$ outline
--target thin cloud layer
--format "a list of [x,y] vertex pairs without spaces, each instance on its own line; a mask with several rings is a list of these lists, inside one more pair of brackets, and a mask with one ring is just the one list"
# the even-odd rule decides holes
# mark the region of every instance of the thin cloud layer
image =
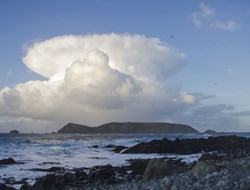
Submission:
[[221,21],[217,13],[218,13],[216,10],[209,5],[204,3],[200,3],[199,7],[199,11],[193,12],[191,18],[192,21],[195,26],[199,28],[203,26],[204,26],[215,29],[228,31],[232,31],[237,29],[240,28],[240,24],[233,20],[223,21]]
[[156,121],[163,120],[174,113],[183,112],[198,102],[195,96],[186,92],[178,92],[170,90],[167,85],[168,78],[174,75],[184,66],[185,58],[183,54],[177,50],[163,43],[158,38],[146,38],[145,36],[124,34],[105,34],[103,35],[98,35],[76,36],[72,35],[66,36],[61,36],[35,43],[28,49],[26,54],[23,58],[24,64],[32,71],[46,78],[44,81],[31,81],[17,85],[13,88],[6,87],[0,91],[0,115],[6,116],[18,117],[52,121],[65,122],[75,122],[96,125],[104,122],[115,121]]
[[226,23],[221,22],[217,21],[218,22],[212,22],[210,25],[211,28],[219,29],[223,30],[232,31],[236,29],[240,28],[240,24],[239,24],[234,21],[229,21]]

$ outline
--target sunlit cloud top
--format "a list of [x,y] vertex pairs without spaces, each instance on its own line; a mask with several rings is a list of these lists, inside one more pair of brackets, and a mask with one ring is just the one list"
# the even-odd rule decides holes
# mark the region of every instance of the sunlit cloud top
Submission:
[[32,71],[46,78],[44,81],[31,81],[19,84],[14,88],[6,87],[0,91],[0,105],[1,109],[0,114],[2,115],[69,122],[89,123],[93,124],[117,120],[120,121],[127,121],[134,120],[143,121],[164,120],[167,116],[186,109],[193,105],[197,102],[197,98],[190,93],[179,91],[174,91],[167,87],[167,79],[177,73],[185,64],[185,56],[179,51],[163,43],[158,38],[148,38],[142,35],[116,34],[112,34],[77,36],[71,35],[57,37],[35,43],[27,49],[27,52],[23,59],[24,64]]

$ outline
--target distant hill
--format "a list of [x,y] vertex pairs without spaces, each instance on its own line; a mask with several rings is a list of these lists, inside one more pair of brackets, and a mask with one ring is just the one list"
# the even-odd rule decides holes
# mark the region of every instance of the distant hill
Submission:
[[216,132],[216,131],[208,129],[209,130],[207,130],[203,133],[208,134],[215,134]]
[[126,122],[122,123],[116,122],[111,122],[113,123],[109,123],[101,125],[97,127],[91,127],[84,125],[70,123],[66,125],[59,130],[58,129],[58,133],[73,133],[92,134],[158,134],[179,133],[186,133],[184,134],[193,133],[199,133],[198,131],[188,125],[178,124],[159,122]]

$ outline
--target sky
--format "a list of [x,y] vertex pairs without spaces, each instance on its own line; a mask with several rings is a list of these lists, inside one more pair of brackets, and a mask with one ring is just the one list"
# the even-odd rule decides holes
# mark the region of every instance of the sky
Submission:
[[208,129],[218,131],[243,132],[250,131],[250,34],[250,2],[246,0],[189,0],[167,1],[163,0],[151,1],[139,0],[135,1],[97,0],[75,1],[63,0],[25,1],[1,0],[0,6],[0,132],[7,132],[13,129],[17,129],[21,132],[53,132],[70,122],[94,126],[113,121],[124,122],[128,121],[159,122],[170,122],[187,124],[202,132]]

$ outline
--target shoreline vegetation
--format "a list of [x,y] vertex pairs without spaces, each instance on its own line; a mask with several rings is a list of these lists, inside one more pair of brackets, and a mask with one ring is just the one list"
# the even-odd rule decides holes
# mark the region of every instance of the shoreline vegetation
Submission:
[[[250,138],[234,136],[219,136],[217,137],[209,137],[206,139],[176,139],[172,141],[165,139],[159,140],[155,140],[145,143],[140,143],[130,147],[124,147],[113,145],[109,145],[110,149],[118,154],[157,153],[163,154],[168,153],[185,154],[202,153],[200,158],[196,161],[191,163],[184,163],[181,159],[169,158],[141,159],[136,159],[128,160],[128,164],[120,166],[104,165],[96,166],[89,168],[80,167],[69,170],[63,167],[39,168],[33,168],[34,173],[37,171],[46,173],[43,177],[38,178],[34,184],[28,184],[26,178],[19,181],[12,179],[5,179],[5,184],[0,184],[0,190],[17,190],[11,185],[20,184],[20,190],[72,190],[117,189],[121,190],[124,189],[167,190],[191,189],[195,190],[206,189],[210,190],[229,189],[236,190],[234,189],[246,190],[250,190]],[[0,165],[17,164],[13,157],[0,160]]]

